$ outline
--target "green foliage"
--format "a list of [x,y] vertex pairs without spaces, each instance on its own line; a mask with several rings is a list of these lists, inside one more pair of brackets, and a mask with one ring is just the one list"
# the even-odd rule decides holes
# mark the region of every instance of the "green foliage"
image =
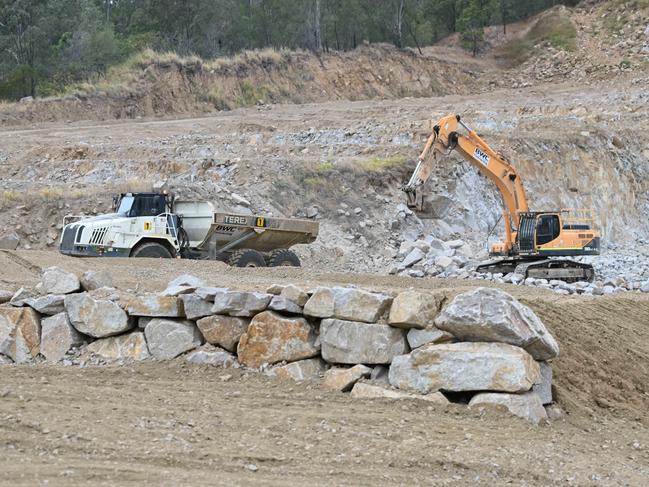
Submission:
[[400,156],[394,156],[386,158],[373,158],[369,160],[365,161],[361,163],[362,168],[368,171],[377,172],[383,171],[391,168],[404,165],[408,162],[407,158]]
[[[89,0],[0,0],[0,98],[15,100],[25,95],[39,96],[62,92],[71,85],[88,82],[95,83],[103,77],[128,78],[127,68],[152,58],[151,52],[168,52],[187,63],[198,56],[203,59],[215,59],[212,69],[245,70],[235,61],[218,63],[218,59],[248,50],[270,48],[266,57],[240,59],[241,61],[282,62],[281,49],[301,49],[346,50],[355,48],[365,42],[388,42],[403,47],[423,47],[459,30],[467,48],[477,52],[482,42],[482,30],[486,25],[517,21],[558,3],[574,5],[578,0],[434,0]],[[242,85],[236,105],[250,105],[273,94],[272,88]],[[563,33],[544,35],[550,43],[569,47],[570,39]],[[204,95],[216,106],[225,106],[217,88],[212,88]],[[649,0],[627,0],[627,5],[645,5]],[[138,52],[148,53],[138,59]]]
[[509,42],[505,47],[505,56],[509,59],[512,64],[521,64],[531,57],[534,53],[537,46],[551,46],[555,48],[570,51],[576,51],[577,32],[575,27],[570,20],[559,12],[552,12],[540,18],[523,39]]

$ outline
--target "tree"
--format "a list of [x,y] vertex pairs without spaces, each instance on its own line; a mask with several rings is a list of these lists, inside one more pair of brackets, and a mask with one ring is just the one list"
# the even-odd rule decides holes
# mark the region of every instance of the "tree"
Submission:
[[463,42],[469,47],[475,57],[476,56],[484,39],[484,26],[486,23],[486,10],[479,0],[469,0],[468,4],[462,13],[460,21],[461,27],[461,34]]

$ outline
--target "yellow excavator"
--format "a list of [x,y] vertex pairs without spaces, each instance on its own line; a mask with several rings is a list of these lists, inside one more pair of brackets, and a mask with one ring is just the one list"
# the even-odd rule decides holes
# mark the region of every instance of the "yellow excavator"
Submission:
[[528,207],[523,181],[505,157],[495,151],[474,131],[464,123],[459,115],[452,114],[441,118],[436,124],[418,160],[416,168],[409,181],[402,189],[406,192],[408,207],[422,212],[424,208],[424,197],[420,190],[430,177],[437,159],[449,155],[454,149],[495,184],[501,194],[504,206],[503,217],[505,232],[504,242],[491,245],[489,255],[501,258],[476,267],[477,272],[504,273],[515,272],[526,277],[563,280],[567,282],[590,281],[594,280],[594,270],[591,265],[566,259],[554,259],[550,257],[598,255],[600,248],[600,233],[595,229],[587,210],[530,211]]

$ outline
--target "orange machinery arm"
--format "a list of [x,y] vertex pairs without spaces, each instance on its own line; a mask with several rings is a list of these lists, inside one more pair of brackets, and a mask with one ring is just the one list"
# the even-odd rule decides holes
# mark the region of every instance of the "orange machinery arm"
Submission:
[[[504,205],[505,241],[506,250],[511,250],[514,239],[512,231],[512,224],[518,226],[518,213],[529,211],[522,180],[513,166],[506,161],[503,156],[494,151],[479,135],[462,122],[459,115],[448,115],[438,121],[421,154],[418,159],[417,166],[409,182],[402,188],[408,195],[409,204],[416,202],[416,192],[419,187],[423,186],[430,177],[433,169],[433,165],[438,155],[445,156],[455,149],[467,160],[492,181],[497,187],[502,197]],[[457,132],[461,125],[468,133],[464,135]]]

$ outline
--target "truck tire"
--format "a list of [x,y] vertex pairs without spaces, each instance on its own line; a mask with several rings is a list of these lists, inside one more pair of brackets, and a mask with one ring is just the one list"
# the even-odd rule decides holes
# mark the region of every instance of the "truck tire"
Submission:
[[153,242],[146,242],[139,245],[131,252],[130,257],[162,258],[171,258],[173,257],[170,251],[163,245],[159,243]]
[[228,260],[228,265],[235,267],[264,267],[267,265],[263,255],[258,251],[250,249],[241,249],[233,252]]
[[271,252],[268,261],[269,266],[273,267],[280,266],[287,266],[300,267],[301,263],[299,258],[293,251],[286,249],[279,249]]

